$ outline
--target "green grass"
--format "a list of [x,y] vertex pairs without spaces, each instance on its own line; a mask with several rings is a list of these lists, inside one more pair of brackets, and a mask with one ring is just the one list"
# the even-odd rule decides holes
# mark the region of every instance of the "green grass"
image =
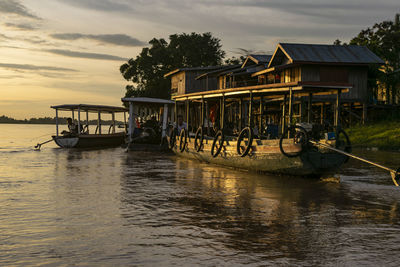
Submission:
[[354,147],[378,147],[379,149],[390,150],[400,150],[400,121],[395,122],[391,121],[387,122],[382,122],[374,123],[367,125],[354,126],[345,130],[350,138],[351,142]]

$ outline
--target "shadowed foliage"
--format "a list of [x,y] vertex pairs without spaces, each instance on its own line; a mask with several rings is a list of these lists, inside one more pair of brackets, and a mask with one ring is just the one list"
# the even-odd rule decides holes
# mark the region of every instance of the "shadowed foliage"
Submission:
[[169,43],[164,39],[153,39],[149,42],[150,46],[143,48],[140,54],[134,59],[130,59],[120,67],[120,71],[123,77],[128,81],[134,83],[126,85],[126,92],[125,97],[137,96],[141,96],[163,98],[170,99],[170,84],[169,79],[164,78],[163,75],[177,68],[220,65],[226,53],[221,48],[220,39],[213,37],[210,32],[201,34],[195,33],[188,34],[184,33],[180,34],[174,34],[169,36]]

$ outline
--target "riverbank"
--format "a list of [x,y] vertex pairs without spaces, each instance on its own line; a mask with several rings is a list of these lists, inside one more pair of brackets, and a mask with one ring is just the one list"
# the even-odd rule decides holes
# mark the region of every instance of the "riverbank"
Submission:
[[382,150],[400,150],[400,121],[395,122],[383,122],[375,123],[367,125],[354,126],[350,128],[346,129],[350,139],[353,147],[364,148],[376,148]]

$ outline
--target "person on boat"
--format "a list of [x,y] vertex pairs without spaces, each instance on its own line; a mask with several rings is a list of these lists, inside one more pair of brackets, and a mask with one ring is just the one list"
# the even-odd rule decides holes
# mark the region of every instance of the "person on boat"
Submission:
[[177,123],[177,127],[178,133],[180,133],[182,129],[186,129],[187,131],[188,127],[187,129],[187,124],[183,121],[183,117],[182,115],[178,115],[177,118],[178,122]]
[[65,130],[60,133],[64,135],[64,136],[75,135],[78,133],[78,128],[74,123],[72,119],[73,118],[67,118],[68,130],[69,131],[65,131]]

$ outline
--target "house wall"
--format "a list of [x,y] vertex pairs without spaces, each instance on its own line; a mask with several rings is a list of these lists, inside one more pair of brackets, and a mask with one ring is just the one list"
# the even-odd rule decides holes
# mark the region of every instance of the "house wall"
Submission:
[[359,101],[363,102],[368,100],[370,98],[368,94],[367,81],[368,70],[367,67],[359,66],[340,66],[310,65],[306,65],[301,67],[301,77],[302,81],[315,81],[324,82],[347,83],[353,86],[348,93],[342,93],[342,99],[350,99]]
[[176,74],[171,77],[171,95],[182,94],[184,94],[185,88],[185,73],[183,72],[181,72]]
[[202,71],[186,71],[185,74],[185,93],[191,93],[204,91],[215,90],[217,89],[217,79],[216,77],[212,77],[204,78],[197,80],[195,78],[200,75],[206,72]]

